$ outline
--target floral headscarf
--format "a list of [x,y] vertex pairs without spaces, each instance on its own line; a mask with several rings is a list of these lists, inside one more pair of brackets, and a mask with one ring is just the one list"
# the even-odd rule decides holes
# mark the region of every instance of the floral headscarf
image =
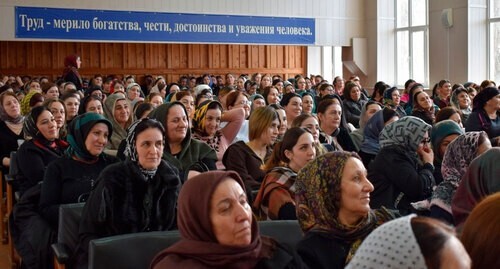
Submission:
[[466,173],[470,163],[476,157],[480,138],[482,135],[486,136],[486,132],[482,131],[480,132],[468,132],[457,137],[449,144],[444,155],[441,169],[443,177],[443,181],[436,188],[433,193],[431,201],[431,205],[435,205],[445,210],[451,214],[451,201],[460,182],[462,177]]
[[421,119],[416,117],[410,116],[406,116],[397,121],[385,126],[380,135],[380,144],[381,148],[383,148],[394,145],[398,145],[402,146],[408,150],[415,152],[420,144],[424,138],[425,133],[429,131],[432,126],[426,123]]
[[338,218],[338,214],[341,207],[341,181],[344,167],[349,158],[359,158],[356,153],[337,151],[335,152],[330,152],[318,157],[302,168],[298,174],[296,181],[296,192],[295,197],[297,204],[297,217],[301,227],[304,232],[318,232],[332,238],[338,239],[351,244],[346,263],[351,259],[357,248],[365,237],[374,229],[384,222],[395,217],[391,213],[384,209],[371,211],[355,226],[347,226],[341,223]]

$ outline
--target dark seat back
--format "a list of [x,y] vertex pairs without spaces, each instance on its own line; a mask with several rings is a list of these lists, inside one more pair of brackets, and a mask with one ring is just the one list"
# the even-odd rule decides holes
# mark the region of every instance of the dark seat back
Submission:
[[[89,246],[89,269],[106,269],[110,268],[119,269],[135,269],[148,268],[152,260],[159,252],[175,243],[180,239],[180,235],[178,231],[170,231],[166,232],[150,232],[120,235],[92,240]],[[297,220],[289,221],[265,221],[259,222],[260,232],[263,235],[269,236],[281,243],[285,243],[293,247],[295,247],[302,237],[302,232]]]
[[57,239],[57,243],[52,244],[51,246],[55,256],[57,264],[66,264],[71,257],[79,241],[79,225],[82,214],[84,203],[74,203],[72,204],[64,204],[60,205],[59,209],[58,232]]
[[270,237],[281,243],[287,244],[293,248],[295,248],[298,243],[302,238],[303,234],[299,224],[297,220],[275,220],[271,221],[260,221],[259,226],[260,234]]
[[155,255],[175,243],[180,239],[180,235],[178,231],[166,231],[162,232],[149,232],[120,235],[92,240],[89,245],[89,269],[107,269],[111,268],[118,269],[147,269]]
[[66,245],[70,250],[74,250],[79,241],[79,225],[85,203],[74,203],[72,204],[64,204],[60,205],[59,209],[58,236],[58,243],[62,243]]

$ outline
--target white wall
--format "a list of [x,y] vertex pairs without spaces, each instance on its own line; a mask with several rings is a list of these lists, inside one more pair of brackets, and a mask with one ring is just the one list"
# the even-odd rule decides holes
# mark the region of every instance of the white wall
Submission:
[[[439,1],[429,1],[429,61],[430,87],[442,79],[448,79],[453,83],[464,83],[468,81],[472,81],[479,83],[488,77],[487,68],[488,64],[487,57],[487,42],[486,21],[487,17],[486,8],[487,0],[443,0]],[[450,7],[453,11],[453,26],[447,29],[443,25],[441,21],[442,10]]]

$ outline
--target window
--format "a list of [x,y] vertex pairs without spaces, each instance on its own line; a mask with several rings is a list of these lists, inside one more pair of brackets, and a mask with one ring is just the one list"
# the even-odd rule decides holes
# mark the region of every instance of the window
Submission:
[[427,0],[395,0],[396,14],[396,74],[396,82],[399,86],[403,85],[407,80],[411,78],[425,85],[429,85],[428,80],[428,26],[427,11],[428,7]]
[[489,3],[489,49],[489,53],[492,57],[489,57],[490,61],[489,65],[490,75],[490,79],[496,81],[500,81],[500,0],[490,0]]

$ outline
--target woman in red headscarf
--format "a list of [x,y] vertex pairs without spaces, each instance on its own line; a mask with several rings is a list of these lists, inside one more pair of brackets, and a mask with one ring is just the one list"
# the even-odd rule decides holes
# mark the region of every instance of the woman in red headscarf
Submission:
[[78,71],[81,65],[81,60],[79,56],[75,54],[71,55],[70,55],[65,58],[64,63],[65,68],[63,72],[62,79],[66,82],[73,82],[78,90],[82,91],[82,79]]

